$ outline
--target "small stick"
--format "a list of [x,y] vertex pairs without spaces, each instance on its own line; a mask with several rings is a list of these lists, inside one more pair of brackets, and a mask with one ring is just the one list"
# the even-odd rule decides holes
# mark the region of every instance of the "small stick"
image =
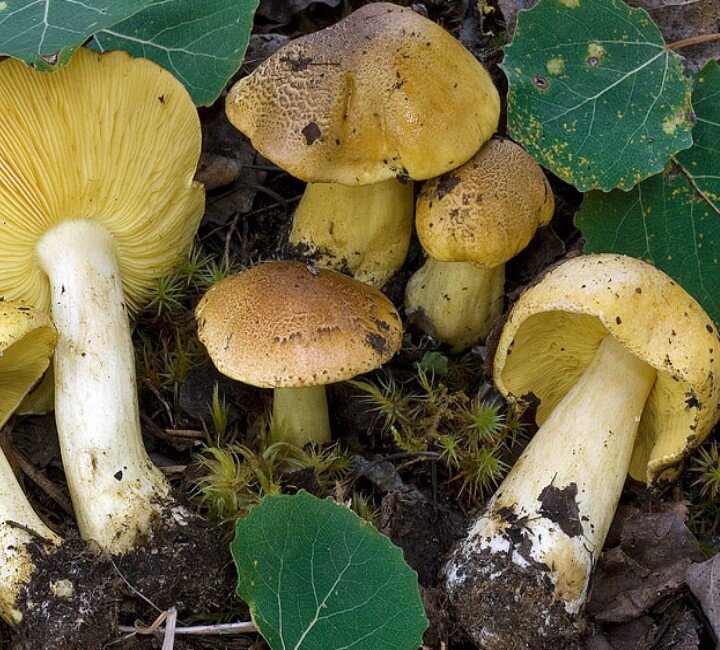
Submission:
[[674,42],[666,45],[666,50],[675,50],[694,45],[720,40],[720,33],[716,33],[710,34],[699,35]]
[[74,516],[74,512],[70,503],[55,484],[42,473],[35,468],[22,454],[13,449],[13,455],[19,469],[31,480],[39,487],[68,515]]
[[177,609],[173,606],[168,611],[168,615],[164,633],[164,639],[162,647],[162,650],[173,650],[176,632],[177,614]]
[[[176,636],[183,635],[227,636],[232,635],[252,633],[257,633],[259,629],[251,622],[238,622],[236,623],[209,625],[186,627],[175,627],[174,632]],[[142,628],[135,626],[128,626],[122,625],[118,628],[121,633],[133,633],[142,635],[159,634],[165,634],[167,629],[158,627],[155,623],[147,628]]]

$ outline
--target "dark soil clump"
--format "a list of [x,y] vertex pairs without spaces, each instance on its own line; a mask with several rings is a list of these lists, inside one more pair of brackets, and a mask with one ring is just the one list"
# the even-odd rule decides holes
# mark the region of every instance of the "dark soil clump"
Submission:
[[545,570],[532,565],[525,568],[516,565],[507,553],[498,552],[492,553],[486,549],[475,552],[463,561],[464,574],[458,576],[459,580],[449,595],[453,605],[457,621],[480,647],[495,650],[529,650],[539,648],[547,650],[569,650],[581,648],[582,623],[567,613],[562,603],[554,598],[554,587]]
[[[226,610],[234,595],[235,585],[234,569],[230,558],[229,543],[221,531],[197,516],[188,514],[182,526],[168,516],[157,521],[147,539],[136,550],[115,559],[120,573],[134,589],[161,610],[175,606],[181,614],[209,612],[220,608]],[[137,602],[138,613],[147,611],[147,603]],[[131,591],[126,595],[136,600],[138,594]]]
[[19,599],[19,608],[23,615],[23,620],[17,630],[12,647],[25,650],[78,650],[99,650],[115,637],[117,622],[117,600],[119,592],[119,579],[108,557],[91,550],[86,542],[73,535],[68,538],[60,547],[48,553],[41,542],[32,545],[30,550],[36,570]]

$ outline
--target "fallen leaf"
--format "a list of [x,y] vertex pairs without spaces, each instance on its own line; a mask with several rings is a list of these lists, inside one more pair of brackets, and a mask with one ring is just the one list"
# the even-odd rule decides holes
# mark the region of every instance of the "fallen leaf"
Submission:
[[720,638],[720,555],[716,555],[703,563],[691,565],[686,572],[686,581],[689,587],[700,603],[715,633],[716,638]]
[[690,611],[685,610],[673,611],[657,620],[647,616],[643,616],[628,623],[608,626],[602,633],[597,633],[585,641],[585,650],[646,650],[650,648],[654,650],[694,650],[699,647],[698,623]]
[[619,546],[604,552],[595,570],[592,592],[585,612],[600,622],[626,622],[639,617],[664,598],[677,592],[684,584],[686,571],[693,563],[703,561],[703,556],[696,539],[676,513],[655,513],[631,515],[622,524]]
[[[720,4],[715,0],[628,0],[629,5],[646,9],[660,30],[666,42],[671,43],[696,36],[720,32]],[[683,48],[679,52],[685,57],[687,66],[692,69],[698,70],[711,60],[720,59],[720,40]]]
[[290,22],[295,15],[303,11],[311,5],[316,4],[320,4],[332,7],[336,7],[340,4],[340,0],[261,0],[260,5],[257,11],[258,15],[270,21],[279,25],[284,25]]

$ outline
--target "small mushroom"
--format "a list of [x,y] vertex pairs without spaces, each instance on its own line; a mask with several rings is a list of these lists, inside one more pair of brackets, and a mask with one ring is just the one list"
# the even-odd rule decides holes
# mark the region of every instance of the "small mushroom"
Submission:
[[537,229],[551,221],[554,209],[553,193],[539,165],[522,147],[507,139],[492,139],[483,146],[477,154],[461,167],[424,184],[417,206],[416,225],[418,236],[429,257],[425,264],[412,276],[406,288],[405,305],[407,309],[420,309],[424,311],[437,337],[458,352],[488,335],[495,320],[502,312],[504,291],[504,264],[527,246]]
[[279,426],[285,438],[298,444],[329,442],[330,430],[325,385],[346,380],[379,367],[398,351],[402,342],[402,325],[396,309],[379,290],[333,271],[309,267],[298,262],[287,261],[262,263],[241,274],[224,279],[212,287],[201,300],[196,311],[199,337],[219,371],[236,380],[260,387],[274,387],[273,419]]
[[54,357],[56,421],[66,476],[81,535],[113,554],[126,553],[148,538],[151,525],[159,519],[174,527],[188,523],[194,516],[169,499],[170,486],[148,457],[141,436],[129,315],[136,313],[158,277],[169,272],[188,252],[204,208],[204,189],[192,181],[202,144],[198,114],[184,86],[155,63],[119,52],[101,54],[80,48],[67,67],[52,74],[39,73],[10,58],[0,62],[0,295],[16,298],[52,314],[59,335]]
[[309,184],[296,213],[289,241],[321,254],[323,263],[338,269],[347,267],[357,278],[381,286],[404,263],[412,231],[413,193],[411,179],[427,179],[459,166],[473,155],[497,128],[500,109],[499,96],[489,75],[470,52],[438,25],[407,8],[379,1],[364,6],[332,26],[297,39],[282,47],[230,90],[225,108],[229,119],[265,157]]
[[536,419],[541,427],[487,505],[486,510],[452,552],[444,570],[445,584],[462,626],[478,644],[486,648],[572,647],[575,618],[585,602],[591,571],[600,554],[627,475],[652,485],[676,477],[681,459],[705,438],[720,416],[720,340],[712,322],[699,304],[668,276],[648,264],[625,256],[605,254],[574,258],[552,270],[518,299],[501,334],[494,362],[494,380],[501,393],[514,403],[534,396],[539,402]]

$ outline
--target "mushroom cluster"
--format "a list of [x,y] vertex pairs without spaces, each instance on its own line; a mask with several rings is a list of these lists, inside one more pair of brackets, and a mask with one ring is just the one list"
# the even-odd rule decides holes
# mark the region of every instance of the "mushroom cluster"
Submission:
[[264,156],[308,184],[295,216],[289,240],[317,256],[317,263],[350,272],[357,278],[381,286],[401,267],[408,250],[412,228],[413,194],[411,181],[436,177],[466,162],[496,130],[500,111],[499,95],[485,69],[463,45],[436,24],[410,9],[383,2],[365,5],[335,25],[289,42],[233,87],[227,97],[226,112],[233,125],[250,138],[255,148]]

